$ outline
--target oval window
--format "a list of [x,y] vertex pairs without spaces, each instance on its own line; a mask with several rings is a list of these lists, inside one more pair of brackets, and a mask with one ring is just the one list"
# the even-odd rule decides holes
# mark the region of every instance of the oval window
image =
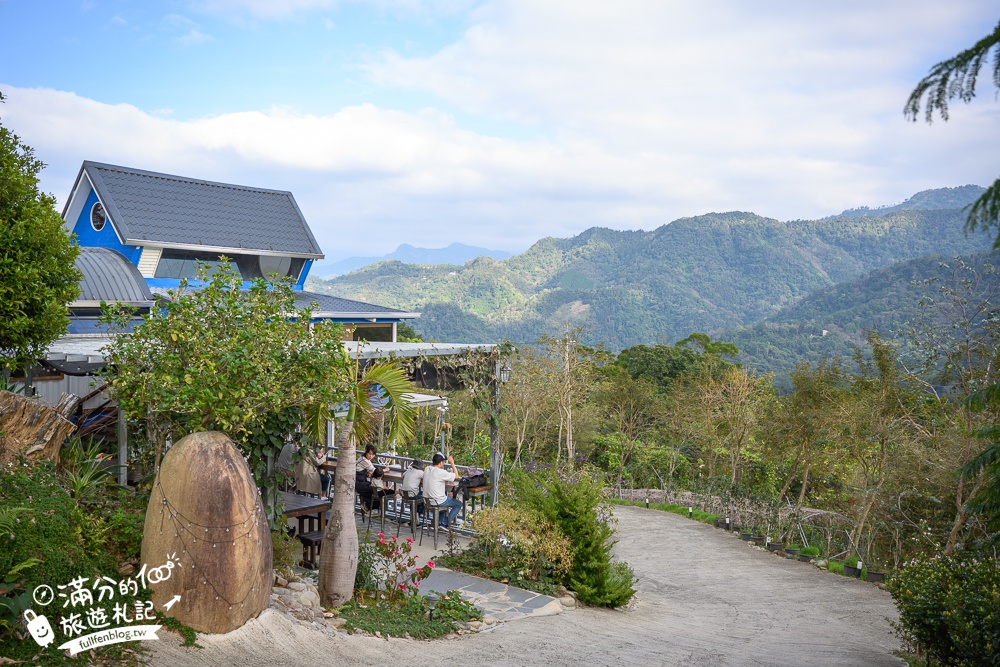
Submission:
[[264,277],[268,277],[272,274],[277,274],[281,277],[287,276],[291,266],[291,257],[259,256],[259,265],[261,273]]
[[92,208],[90,217],[92,226],[95,231],[100,232],[104,227],[106,223],[107,217],[106,213],[102,204],[98,201]]

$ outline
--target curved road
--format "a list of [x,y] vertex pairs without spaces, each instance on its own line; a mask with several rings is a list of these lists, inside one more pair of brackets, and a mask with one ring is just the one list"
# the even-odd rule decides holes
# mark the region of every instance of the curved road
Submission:
[[255,621],[228,635],[201,638],[204,649],[182,649],[164,632],[164,641],[153,643],[153,665],[347,665],[495,667],[531,665],[573,666],[598,665],[773,666],[898,666],[904,664],[891,653],[898,647],[887,618],[897,618],[890,596],[873,585],[823,572],[809,565],[782,559],[753,548],[720,530],[667,513],[630,507],[616,507],[620,540],[615,551],[632,565],[639,577],[637,601],[626,610],[576,609],[553,616],[508,622],[489,632],[443,641],[382,640],[341,634],[331,637],[273,614],[264,622]]

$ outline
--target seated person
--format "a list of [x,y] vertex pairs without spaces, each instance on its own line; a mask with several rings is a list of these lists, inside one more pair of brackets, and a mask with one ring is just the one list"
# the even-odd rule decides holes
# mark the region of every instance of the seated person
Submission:
[[443,510],[449,510],[448,515],[442,518],[440,526],[446,528],[452,524],[461,525],[457,520],[457,516],[462,507],[462,503],[447,494],[447,483],[459,480],[459,474],[452,457],[448,456],[447,461],[451,468],[451,472],[444,470],[445,457],[440,453],[436,453],[432,460],[432,465],[424,469],[422,484],[425,497],[431,500]]
[[[422,496],[421,484],[424,474],[425,465],[423,461],[415,460],[403,475],[402,484],[402,491],[404,499],[421,498]],[[416,505],[417,513],[422,515],[423,511],[423,503],[421,502]]]
[[276,464],[277,471],[286,474],[290,474],[294,466],[294,455],[299,449],[296,443],[292,440],[288,440],[279,454]]
[[381,505],[380,500],[385,497],[395,495],[395,489],[386,489],[385,485],[384,468],[380,466],[376,466],[372,475],[371,482],[371,493],[369,501],[369,508],[374,508]]
[[356,463],[356,490],[366,507],[371,507],[373,490],[372,491],[371,479],[375,469],[373,462],[377,455],[377,450],[374,445],[367,445],[363,454]]

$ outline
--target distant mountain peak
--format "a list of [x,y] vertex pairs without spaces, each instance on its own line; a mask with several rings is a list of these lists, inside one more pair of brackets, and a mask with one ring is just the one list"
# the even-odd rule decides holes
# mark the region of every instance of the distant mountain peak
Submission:
[[903,202],[893,205],[884,205],[873,209],[866,206],[846,210],[838,215],[849,217],[878,216],[902,210],[938,210],[961,209],[971,204],[982,195],[986,190],[979,185],[969,185],[931,189],[918,192]]
[[379,257],[352,257],[335,262],[319,262],[312,268],[310,275],[321,278],[334,277],[355,271],[369,265],[390,260],[394,260],[407,264],[430,265],[452,264],[460,266],[477,257],[484,256],[499,260],[507,259],[514,254],[509,252],[484,248],[454,242],[444,248],[420,248],[407,243],[402,243],[392,253]]

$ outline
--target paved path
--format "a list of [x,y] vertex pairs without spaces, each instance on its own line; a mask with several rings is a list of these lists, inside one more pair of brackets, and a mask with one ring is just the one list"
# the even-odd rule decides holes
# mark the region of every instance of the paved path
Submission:
[[640,577],[637,601],[626,610],[576,609],[549,616],[500,623],[493,630],[453,640],[420,642],[339,635],[331,638],[272,613],[228,635],[201,638],[204,650],[178,649],[176,640],[166,638],[154,647],[153,664],[185,667],[189,665],[404,665],[485,664],[494,667],[533,665],[573,667],[596,665],[773,666],[899,666],[903,663],[891,655],[897,645],[886,618],[896,616],[890,596],[873,585],[820,571],[807,564],[780,559],[710,527],[670,514],[638,508],[618,507],[620,539],[616,552],[630,562]]
[[563,608],[558,599],[489,580],[437,567],[421,585],[422,592],[435,591],[442,592],[454,590],[460,591],[461,595],[472,602],[483,611],[484,618],[502,622],[558,614]]

